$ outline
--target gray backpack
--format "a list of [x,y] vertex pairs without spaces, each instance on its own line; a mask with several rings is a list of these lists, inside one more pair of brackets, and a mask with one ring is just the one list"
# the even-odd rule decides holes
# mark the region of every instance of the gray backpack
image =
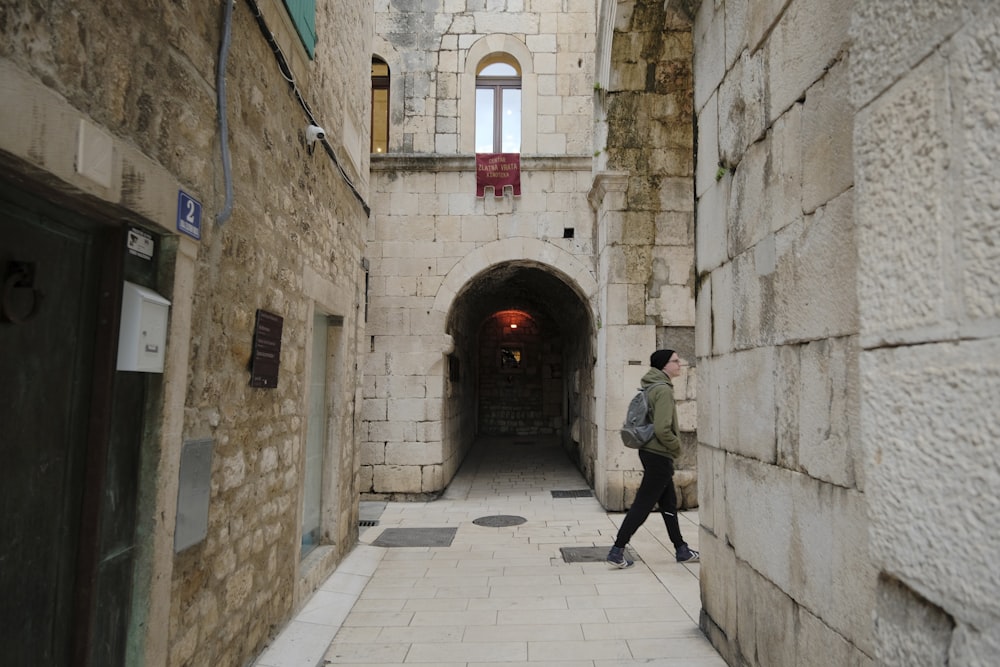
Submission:
[[623,443],[627,447],[635,449],[640,448],[652,440],[654,436],[654,427],[650,413],[650,406],[647,395],[647,391],[655,386],[668,384],[665,381],[651,384],[645,388],[640,388],[629,404],[624,423],[620,431],[620,435]]

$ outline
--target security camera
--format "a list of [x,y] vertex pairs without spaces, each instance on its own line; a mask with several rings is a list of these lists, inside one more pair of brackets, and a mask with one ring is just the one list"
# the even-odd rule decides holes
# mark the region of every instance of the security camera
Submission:
[[307,143],[310,147],[318,140],[323,141],[326,135],[324,128],[311,124],[306,128],[306,137]]

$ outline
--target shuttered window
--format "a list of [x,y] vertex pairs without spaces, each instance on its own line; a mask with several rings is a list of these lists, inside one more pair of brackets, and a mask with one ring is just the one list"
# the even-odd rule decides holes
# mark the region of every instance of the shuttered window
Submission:
[[310,58],[314,56],[317,39],[315,17],[315,10],[316,4],[315,0],[283,0],[290,17],[294,24],[300,38]]

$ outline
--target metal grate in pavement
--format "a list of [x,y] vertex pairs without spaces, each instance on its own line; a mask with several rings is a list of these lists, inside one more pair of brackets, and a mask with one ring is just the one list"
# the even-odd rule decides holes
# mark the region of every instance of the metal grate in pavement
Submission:
[[387,547],[450,547],[458,528],[386,528],[376,540],[372,542],[372,546]]
[[[560,549],[564,562],[568,563],[591,562],[604,562],[610,549],[610,546],[578,547],[561,547]],[[626,554],[629,559],[637,562],[642,561],[630,547],[626,547]]]
[[584,489],[580,490],[552,490],[551,494],[553,498],[576,498],[591,497],[593,492],[589,489]]

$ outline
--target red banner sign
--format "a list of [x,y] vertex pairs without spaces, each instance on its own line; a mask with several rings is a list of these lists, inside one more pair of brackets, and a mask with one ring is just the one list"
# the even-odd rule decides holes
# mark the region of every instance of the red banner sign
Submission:
[[520,170],[519,153],[500,153],[498,154],[476,154],[477,180],[476,197],[484,197],[486,187],[493,187],[495,197],[503,197],[505,187],[511,186],[513,196],[520,196]]

